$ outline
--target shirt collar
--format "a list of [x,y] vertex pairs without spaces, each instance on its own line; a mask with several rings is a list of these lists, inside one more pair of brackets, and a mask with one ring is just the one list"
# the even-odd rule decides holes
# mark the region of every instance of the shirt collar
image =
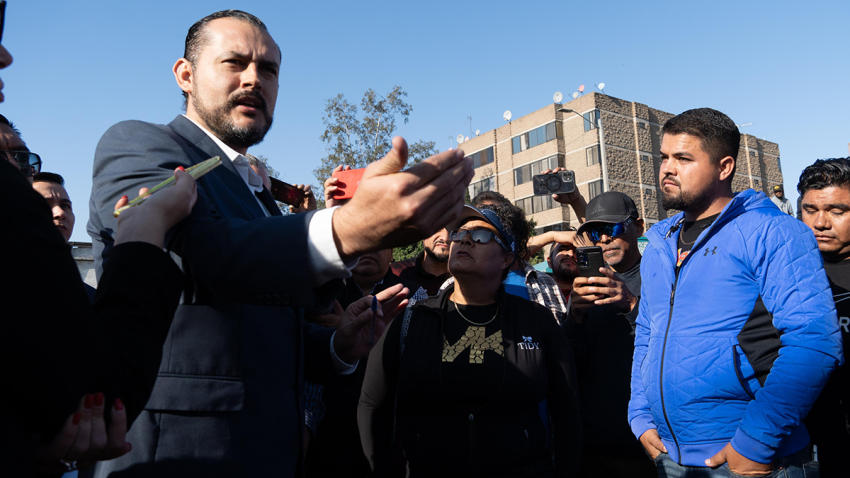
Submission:
[[261,192],[263,188],[262,178],[254,172],[245,156],[228,146],[215,135],[200,124],[187,116],[182,115],[201,129],[207,136],[209,136],[231,161],[248,187],[254,192]]

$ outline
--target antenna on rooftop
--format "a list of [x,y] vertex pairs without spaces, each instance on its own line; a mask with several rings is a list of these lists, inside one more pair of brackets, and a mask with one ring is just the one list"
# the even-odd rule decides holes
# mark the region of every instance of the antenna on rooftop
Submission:
[[453,145],[454,145],[453,141],[453,137],[451,136],[450,136],[448,138],[450,141],[450,148],[449,148],[450,150],[453,149]]
[[603,82],[604,83],[600,83],[596,85],[595,86],[604,94],[605,94],[604,91],[605,83]]
[[510,110],[506,110],[503,115],[503,119],[507,122],[510,122],[512,115]]
[[467,117],[469,121],[470,133],[472,133],[471,123],[472,119],[471,115]]
[[560,91],[556,91],[553,96],[554,103],[559,104],[561,104],[563,97],[562,93]]

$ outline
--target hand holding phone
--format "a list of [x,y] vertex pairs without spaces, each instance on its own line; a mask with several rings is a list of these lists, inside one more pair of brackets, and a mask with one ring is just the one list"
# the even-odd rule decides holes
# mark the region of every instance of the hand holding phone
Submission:
[[274,178],[270,178],[272,188],[270,192],[275,200],[294,206],[301,206],[305,196],[305,191],[287,183]]
[[355,169],[336,171],[331,176],[338,179],[336,184],[337,188],[333,195],[334,200],[338,200],[351,199],[356,191],[365,170],[365,168]]

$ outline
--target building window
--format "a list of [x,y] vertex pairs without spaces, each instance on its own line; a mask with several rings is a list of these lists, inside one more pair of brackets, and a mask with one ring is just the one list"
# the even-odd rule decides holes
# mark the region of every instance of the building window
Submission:
[[652,160],[652,156],[645,154],[641,154],[640,156],[641,160],[647,161],[651,161]]
[[494,162],[493,146],[486,149],[473,154],[469,156],[473,161],[473,167],[477,168]]
[[591,166],[599,164],[599,145],[586,148],[587,166]]
[[554,155],[538,161],[535,161],[514,169],[515,183],[517,186],[531,181],[532,176],[539,174],[542,171],[548,169],[553,169],[564,166],[564,155]]
[[584,131],[586,132],[596,128],[597,126],[597,122],[600,117],[599,110],[594,110],[583,115],[584,119],[585,119],[584,124]]
[[598,195],[602,193],[602,179],[594,181],[588,183],[589,193],[588,201],[591,200]]
[[487,191],[496,191],[496,176],[492,176],[470,184],[469,189],[470,199],[474,198],[482,192]]
[[642,129],[646,129],[647,128],[647,124],[641,121],[637,121],[637,127]]
[[562,223],[553,224],[542,227],[535,228],[535,235],[539,235],[547,232],[554,231],[568,231],[570,226],[566,223],[562,222]]
[[542,212],[556,207],[559,205],[557,202],[553,201],[550,195],[544,196],[535,196],[529,197],[515,201],[515,205],[524,211],[526,215]]
[[562,124],[553,122],[512,138],[512,148],[513,154],[515,154],[556,139],[563,139]]

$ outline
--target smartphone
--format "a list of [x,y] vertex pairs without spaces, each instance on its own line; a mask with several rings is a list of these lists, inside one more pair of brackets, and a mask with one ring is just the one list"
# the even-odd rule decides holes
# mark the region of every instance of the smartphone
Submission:
[[271,182],[271,193],[274,199],[289,205],[300,206],[303,204],[303,200],[306,195],[304,191],[294,186],[274,178],[270,178]]
[[566,194],[574,192],[576,188],[574,172],[569,170],[552,173],[536,175],[532,177],[534,195]]
[[605,266],[602,253],[602,248],[598,246],[588,246],[586,247],[580,247],[576,249],[577,261],[579,269],[579,277],[606,277],[598,269]]
[[365,168],[357,169],[333,172],[332,177],[340,179],[337,184],[338,189],[333,194],[333,198],[336,200],[348,199],[352,198],[358,186],[364,172]]

